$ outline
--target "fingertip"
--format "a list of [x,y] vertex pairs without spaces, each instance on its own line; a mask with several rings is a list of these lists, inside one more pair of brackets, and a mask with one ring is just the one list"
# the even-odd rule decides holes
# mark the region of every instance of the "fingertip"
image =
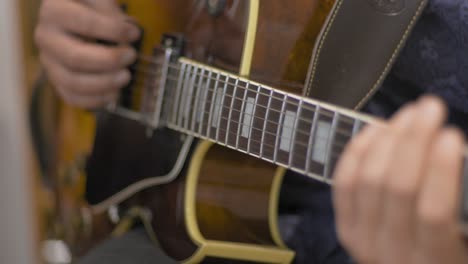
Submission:
[[404,105],[391,119],[389,123],[390,123],[390,128],[397,132],[400,131],[400,132],[405,130],[412,122],[416,113],[416,108],[417,108],[416,104],[412,103],[411,103]]
[[443,100],[438,97],[434,95],[423,95],[418,101],[419,110],[424,114],[427,116],[434,118],[445,119],[448,113],[447,107],[446,106]]
[[138,41],[141,36],[141,32],[142,33],[139,27],[134,23],[127,21],[126,22],[126,28],[125,32],[127,39],[131,42],[133,42]]
[[438,96],[433,94],[424,94],[418,98],[418,102],[422,102],[420,103],[426,102],[430,102],[441,105],[445,105],[444,101]]
[[123,69],[116,74],[115,79],[115,84],[119,89],[124,86],[130,81],[131,77],[130,71],[126,69]]
[[121,59],[121,65],[123,66],[127,66],[132,64],[136,61],[137,57],[137,52],[132,48],[127,48],[123,53]]
[[458,128],[451,126],[443,129],[438,137],[436,142],[438,148],[442,148],[447,150],[448,151],[453,151],[458,150],[463,151],[464,147],[465,137],[464,133]]

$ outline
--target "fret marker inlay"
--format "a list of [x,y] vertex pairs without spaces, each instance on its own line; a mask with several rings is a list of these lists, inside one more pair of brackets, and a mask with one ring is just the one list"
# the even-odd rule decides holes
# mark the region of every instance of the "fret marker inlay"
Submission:
[[296,117],[296,113],[292,111],[286,111],[283,122],[283,127],[280,140],[280,149],[287,152],[290,152],[291,148],[291,144],[293,133],[294,125]]
[[219,121],[219,117],[221,116],[222,106],[222,101],[223,95],[224,93],[223,88],[218,88],[216,92],[216,96],[214,108],[213,112],[212,127],[217,128]]
[[243,137],[248,138],[250,133],[251,127],[250,128],[251,121],[253,117],[254,111],[255,98],[253,97],[248,97],[245,103],[246,104],[245,107],[242,124],[242,128],[241,135]]
[[312,159],[316,162],[324,164],[326,161],[327,148],[328,142],[330,139],[331,130],[332,126],[331,123],[323,121],[318,121],[317,125],[317,129],[315,134],[314,137],[314,147],[312,151]]

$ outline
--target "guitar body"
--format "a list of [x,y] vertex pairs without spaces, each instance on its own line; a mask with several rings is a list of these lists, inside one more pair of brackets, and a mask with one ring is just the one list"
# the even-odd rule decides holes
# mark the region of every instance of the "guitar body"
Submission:
[[[88,208],[93,222],[86,225],[88,217],[78,216],[81,225],[92,227],[90,233],[106,234],[113,226],[107,216],[108,209],[118,205],[121,210],[120,218],[125,216],[124,209],[137,205],[152,209],[151,223],[159,244],[168,255],[179,261],[187,263],[211,262],[220,263],[220,259],[270,263],[289,263],[295,254],[283,244],[278,227],[277,216],[280,186],[285,170],[260,160],[205,141],[198,141],[168,129],[155,130],[150,134],[148,128],[134,121],[104,112],[93,115],[64,105],[60,113],[59,138],[55,171],[74,171],[72,189],[65,194],[68,206],[74,208]],[[130,15],[135,16],[144,31],[140,53],[151,57],[153,47],[161,41],[163,33],[181,32],[186,40],[184,56],[297,94],[302,93],[315,40],[333,4],[334,0],[295,0],[281,1],[253,0],[233,0],[219,1],[130,0],[122,2]],[[137,63],[133,84],[127,88],[127,101],[136,108],[142,100],[141,88],[153,65],[140,59]],[[69,240],[71,244],[89,240],[73,235]],[[83,159],[90,154],[89,161],[84,165]],[[77,230],[73,234],[83,234]],[[80,249],[88,247],[80,245]]]
[[[185,263],[224,263],[221,259],[234,259],[268,263],[290,263],[295,255],[285,245],[281,238],[278,226],[278,205],[280,189],[285,170],[260,160],[207,141],[198,142],[190,161],[187,171],[171,184],[160,186],[146,193],[153,216],[153,224],[158,241],[165,252],[174,258]],[[259,1],[258,27],[251,64],[251,79],[274,85],[295,93],[300,94],[305,81],[314,41],[333,1],[288,1],[289,9],[284,9],[282,4],[277,1]],[[222,58],[231,52],[239,54],[233,58],[242,58],[239,53],[240,47],[231,45],[242,41],[227,41],[230,26],[224,26],[226,36],[217,33],[212,46],[223,47],[219,50],[212,50],[211,56]],[[231,71],[235,65],[241,66],[243,62],[227,58],[214,66]],[[207,62],[207,58],[195,57],[196,60]],[[188,36],[195,31],[191,29],[186,32]],[[242,17],[248,17],[247,9]]]
[[[31,114],[32,130],[36,150],[40,159],[45,193],[47,193],[47,206],[44,206],[43,211],[47,239],[59,239],[64,241],[69,247],[73,255],[81,255],[98,242],[107,237],[112,230],[113,224],[105,213],[95,213],[86,199],[87,174],[86,169],[87,160],[92,151],[98,123],[94,113],[68,105],[61,100],[55,93],[53,86],[46,80],[38,79],[34,97],[33,95]],[[120,1],[122,5],[129,13],[138,14],[138,19],[146,32],[145,39],[140,48],[140,52],[147,56],[152,56],[153,46],[159,41],[162,34],[167,30],[176,31],[180,29],[185,22],[171,18],[183,0],[176,4],[168,2],[139,0],[140,1]],[[167,10],[172,10],[171,14]]]

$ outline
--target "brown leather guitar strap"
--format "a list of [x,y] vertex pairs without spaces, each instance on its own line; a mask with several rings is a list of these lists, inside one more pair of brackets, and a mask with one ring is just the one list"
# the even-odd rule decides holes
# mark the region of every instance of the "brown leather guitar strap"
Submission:
[[427,0],[336,0],[316,42],[304,91],[304,95],[352,109],[360,109],[376,91],[384,80],[417,20],[427,4]]

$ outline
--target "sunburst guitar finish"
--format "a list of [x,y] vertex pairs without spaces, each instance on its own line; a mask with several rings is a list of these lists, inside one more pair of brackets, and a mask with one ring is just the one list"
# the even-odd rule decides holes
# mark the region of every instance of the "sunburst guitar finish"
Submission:
[[[260,160],[206,141],[194,141],[180,174],[174,181],[163,185],[157,184],[158,175],[167,175],[175,165],[177,159],[164,156],[165,147],[154,143],[162,141],[154,138],[163,134],[179,151],[183,148],[185,136],[175,132],[153,132],[152,136],[144,126],[105,113],[98,115],[97,132],[91,158],[85,175],[83,166],[77,168],[78,174],[74,191],[67,195],[81,204],[87,204],[93,219],[105,219],[109,208],[123,203],[122,209],[136,204],[150,208],[152,213],[152,226],[159,245],[171,257],[184,263],[258,262],[263,263],[291,263],[295,253],[286,247],[280,236],[277,219],[279,192],[285,170]],[[139,47],[140,59],[133,67],[134,79],[127,91],[127,104],[136,109],[142,104],[144,81],[157,71],[149,61],[144,59],[152,56],[154,46],[158,45],[164,33],[180,33],[185,39],[184,57],[266,84],[274,86],[290,93],[301,94],[303,89],[315,40],[333,4],[333,0],[293,0],[283,1],[249,0],[186,1],[182,0],[129,0],[120,1],[130,15],[135,17],[144,32],[142,41]],[[58,154],[57,168],[63,168],[90,154],[95,132],[95,115],[64,106],[60,114],[62,122]],[[113,227],[108,220],[103,220],[93,227],[104,231]],[[87,183],[87,203],[83,200],[85,179]],[[170,164],[160,164],[165,157]],[[77,143],[76,138],[85,141]],[[120,176],[126,179],[119,181]]]

